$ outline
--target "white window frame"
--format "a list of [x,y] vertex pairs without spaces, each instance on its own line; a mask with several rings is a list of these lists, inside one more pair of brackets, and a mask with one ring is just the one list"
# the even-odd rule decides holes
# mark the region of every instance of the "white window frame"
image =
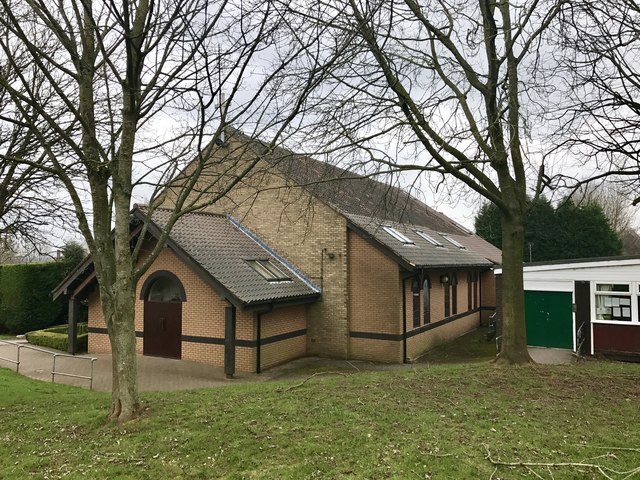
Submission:
[[[597,280],[591,282],[591,317],[592,323],[602,324],[625,325],[640,325],[640,321],[638,313],[638,298],[640,298],[640,282],[635,282],[611,280]],[[615,320],[597,319],[596,304],[596,300],[599,295],[604,296],[630,298],[631,317],[631,321],[619,320]],[[611,291],[597,290],[597,284],[624,285],[629,285],[629,292]],[[623,308],[624,306],[619,307]]]
[[397,240],[406,245],[415,245],[415,242],[390,225],[382,225],[382,229],[387,233]]
[[244,261],[266,280],[271,283],[278,282],[291,282],[292,280],[290,276],[279,268],[271,259],[248,259]]
[[453,245],[460,249],[466,249],[466,247],[462,244],[456,240],[448,236],[448,234],[441,233],[440,235],[446,240]]
[[417,235],[436,247],[443,247],[443,244],[438,241],[434,238],[424,232],[420,230],[414,230],[414,231]]

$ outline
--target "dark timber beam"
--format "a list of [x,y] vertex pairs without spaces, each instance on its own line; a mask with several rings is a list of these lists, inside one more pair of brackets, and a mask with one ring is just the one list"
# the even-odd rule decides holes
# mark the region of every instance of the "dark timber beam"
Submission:
[[73,296],[69,298],[68,305],[68,353],[74,355],[77,353],[77,327],[78,321],[79,301],[77,297]]

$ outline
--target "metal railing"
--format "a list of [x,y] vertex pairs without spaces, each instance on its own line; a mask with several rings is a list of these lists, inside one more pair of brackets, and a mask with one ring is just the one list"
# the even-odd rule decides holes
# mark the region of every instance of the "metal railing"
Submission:
[[576,354],[578,355],[582,355],[584,351],[582,351],[584,343],[586,339],[585,330],[585,324],[587,323],[582,323],[578,329],[576,335]]
[[[20,373],[19,371],[21,362],[20,357],[21,348],[27,349],[51,355],[53,358],[53,364],[51,372],[51,379],[52,383],[55,383],[55,375],[89,380],[89,388],[91,391],[93,386],[94,364],[97,359],[93,357],[76,356],[67,354],[53,352],[27,344],[18,343],[10,341],[0,340],[0,344],[11,345],[16,347],[17,351],[15,360],[3,357],[0,356],[0,359],[16,365],[16,373]],[[74,374],[56,370],[56,361],[59,357],[90,361],[90,376]]]

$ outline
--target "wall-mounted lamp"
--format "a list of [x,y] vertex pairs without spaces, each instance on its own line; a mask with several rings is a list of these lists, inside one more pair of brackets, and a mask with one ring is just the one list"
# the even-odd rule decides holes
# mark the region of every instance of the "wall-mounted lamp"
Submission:
[[333,259],[335,258],[335,254],[333,253],[328,252],[327,255],[327,256],[329,259]]
[[414,277],[412,281],[412,283],[411,290],[414,295],[419,295],[420,289],[420,283],[417,277]]
[[440,278],[440,282],[443,284],[445,284],[449,282],[449,278],[448,275],[441,275]]

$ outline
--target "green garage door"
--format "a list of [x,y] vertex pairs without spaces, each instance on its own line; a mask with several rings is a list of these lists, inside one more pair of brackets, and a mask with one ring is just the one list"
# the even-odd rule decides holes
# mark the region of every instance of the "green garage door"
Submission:
[[572,304],[572,294],[568,292],[525,291],[525,314],[527,337],[527,345],[560,348],[573,349]]

